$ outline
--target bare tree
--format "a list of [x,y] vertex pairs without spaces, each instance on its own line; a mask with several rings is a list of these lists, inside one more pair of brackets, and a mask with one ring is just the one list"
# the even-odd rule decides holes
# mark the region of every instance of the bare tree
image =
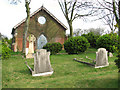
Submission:
[[91,32],[92,32],[96,35],[101,35],[106,32],[105,31],[103,28],[95,28],[97,29],[93,28],[91,28],[86,31]]
[[[114,21],[115,17],[114,19],[114,14],[111,13],[112,14],[107,15],[107,13],[105,11],[104,14],[101,15],[106,15],[105,16],[105,18],[104,16],[102,20],[104,24],[109,26],[109,27],[112,32],[113,33],[114,33],[116,29],[115,26],[115,21],[114,23],[115,19]],[[108,12],[110,13],[110,11]],[[102,17],[103,16],[101,16],[101,17]]]
[[112,6],[112,1],[104,0],[96,0],[96,6],[95,4],[94,9],[95,9],[99,10],[97,11],[97,15],[95,16],[99,17],[95,20],[102,20],[105,25],[108,25],[112,33],[113,32],[114,33],[116,29],[115,25],[116,25],[115,19],[115,15],[113,13],[113,6],[112,8],[113,4]]
[[79,1],[77,0],[68,0],[70,1],[62,0],[58,0],[58,2],[65,17],[68,23],[70,31],[70,37],[74,36],[73,35],[73,26],[72,25],[74,20],[78,18],[80,18],[91,15],[96,11],[93,11],[93,7],[92,9],[93,5],[92,2],[89,2],[86,0],[80,2],[80,0]]
[[109,15],[113,14],[114,16],[113,22],[115,19],[116,25],[118,28],[118,58],[119,59],[115,60],[117,67],[118,65],[119,73],[120,71],[120,0],[110,0],[112,1],[105,0],[101,0],[105,3],[101,3],[101,2],[97,0],[101,6],[99,9],[103,10],[107,10],[111,13],[108,13],[104,16],[102,18],[108,15]]
[[26,23],[23,35],[23,49],[22,50],[24,54],[26,51],[26,43],[27,33],[29,28],[30,16],[30,10],[29,5],[31,1],[32,0],[25,0],[25,4],[27,16],[26,20],[25,24]]
[[120,74],[120,0],[116,1],[117,0],[113,0],[112,5],[113,3],[113,12],[115,16],[116,23],[118,24],[118,58],[119,59],[115,60],[117,67],[118,65],[119,72]]
[[[29,28],[30,16],[30,10],[29,5],[31,1],[32,0],[25,0],[25,4],[27,16],[26,18],[24,31],[23,36],[23,45],[22,52],[25,53],[26,51],[26,43],[27,33]],[[11,0],[11,4],[15,4],[16,5],[20,2],[22,1],[20,0]]]

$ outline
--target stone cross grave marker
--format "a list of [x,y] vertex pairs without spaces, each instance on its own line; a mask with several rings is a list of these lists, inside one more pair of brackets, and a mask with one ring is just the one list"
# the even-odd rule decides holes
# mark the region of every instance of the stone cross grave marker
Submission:
[[105,48],[99,48],[97,52],[96,53],[96,61],[95,68],[99,68],[104,67],[109,65],[108,60],[108,55],[107,57],[108,50],[107,52]]
[[28,40],[29,42],[28,55],[27,53],[26,58],[33,58],[34,48],[34,43],[36,39],[34,36],[35,35],[30,34],[27,38],[27,42]]
[[50,52],[46,52],[48,51],[45,49],[40,49],[36,50],[36,52],[34,56],[34,71],[32,71],[32,76],[48,76],[53,74],[53,70],[50,63],[50,57],[49,59],[50,55]]
[[47,39],[43,34],[38,38],[37,43],[37,49],[42,49],[44,45],[48,44],[47,43]]

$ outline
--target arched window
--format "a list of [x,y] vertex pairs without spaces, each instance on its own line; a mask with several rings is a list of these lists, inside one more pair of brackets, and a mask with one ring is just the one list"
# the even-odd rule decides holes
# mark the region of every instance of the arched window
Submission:
[[37,41],[37,49],[42,49],[44,45],[48,44],[47,43],[47,38],[42,34],[41,34]]

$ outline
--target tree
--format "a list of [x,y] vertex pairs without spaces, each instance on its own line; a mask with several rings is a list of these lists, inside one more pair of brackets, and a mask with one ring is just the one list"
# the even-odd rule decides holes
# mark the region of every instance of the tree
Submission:
[[74,20],[78,18],[81,18],[87,16],[92,15],[95,11],[94,12],[92,8],[93,6],[92,2],[88,2],[87,0],[81,1],[81,2],[77,0],[68,0],[70,1],[62,0],[58,0],[58,2],[65,17],[68,23],[70,31],[70,37],[74,36],[73,35],[73,26],[72,25]]
[[83,30],[81,29],[77,29],[73,32],[74,36],[80,36],[83,32]]
[[26,23],[23,35],[23,50],[22,48],[23,53],[26,53],[26,45],[27,33],[29,28],[30,16],[30,10],[29,5],[31,1],[32,0],[25,0],[25,4],[27,16],[26,20],[25,24]]
[[93,28],[88,28],[90,29],[82,29],[84,30],[80,29],[76,29],[74,32],[74,36],[81,36],[83,34],[87,34],[91,32],[92,32],[96,35],[102,35],[104,33],[108,33],[106,32],[105,31],[103,28],[95,28],[97,29]]
[[118,58],[119,59],[115,60],[117,67],[118,65],[119,72],[120,74],[120,0],[117,1],[113,0],[112,5],[113,3],[113,14],[114,12],[116,22],[118,26]]
[[112,33],[114,33],[116,29],[114,26],[115,24],[115,18],[113,12],[112,6],[112,2],[111,1],[103,0],[99,1],[101,0],[97,0],[97,4],[99,5],[95,5],[97,6],[93,8],[97,8],[99,13],[98,14],[98,18],[99,16],[98,20],[100,20],[101,19],[105,25],[108,25]]
[[[32,0],[25,0],[25,4],[27,16],[25,23],[26,23],[25,26],[24,32],[23,35],[23,45],[22,52],[25,53],[26,51],[26,43],[27,33],[29,28],[30,16],[30,10],[29,5],[31,1]],[[22,1],[19,0],[12,0],[11,3],[12,4],[17,4]]]
[[107,10],[111,13],[107,13],[110,14],[108,15],[113,14],[115,19],[114,19],[116,23],[116,25],[118,28],[118,48],[117,46],[118,50],[118,57],[117,55],[118,59],[116,60],[115,60],[117,67],[118,65],[119,72],[120,74],[120,0],[113,0],[111,1],[103,0],[104,4],[103,4],[97,0],[102,7],[98,8],[102,10]]
[[88,29],[89,32],[92,32],[96,35],[101,35],[106,32],[105,31],[103,28],[95,28],[97,29],[93,28]]

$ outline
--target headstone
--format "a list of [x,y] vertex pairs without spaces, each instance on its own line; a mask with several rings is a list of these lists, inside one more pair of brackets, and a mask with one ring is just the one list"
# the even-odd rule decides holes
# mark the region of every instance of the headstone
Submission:
[[42,49],[44,45],[48,44],[47,43],[47,39],[43,34],[38,38],[37,43],[37,49]]
[[32,72],[32,76],[48,76],[53,74],[53,70],[50,63],[50,57],[49,59],[50,55],[50,52],[46,52],[48,51],[45,49],[39,49],[41,50],[36,50],[36,52],[34,56],[34,71]]
[[113,57],[113,55],[110,51],[109,53],[109,57]]
[[109,65],[108,60],[107,52],[109,52],[105,50],[107,49],[103,48],[99,48],[98,51],[97,53],[96,51],[96,61],[95,68],[99,68],[104,67]]
[[30,35],[27,37],[27,41],[29,41],[29,42],[28,55],[27,53],[26,58],[33,58],[34,50],[34,43],[36,39],[34,36],[35,35],[30,34],[32,35]]

